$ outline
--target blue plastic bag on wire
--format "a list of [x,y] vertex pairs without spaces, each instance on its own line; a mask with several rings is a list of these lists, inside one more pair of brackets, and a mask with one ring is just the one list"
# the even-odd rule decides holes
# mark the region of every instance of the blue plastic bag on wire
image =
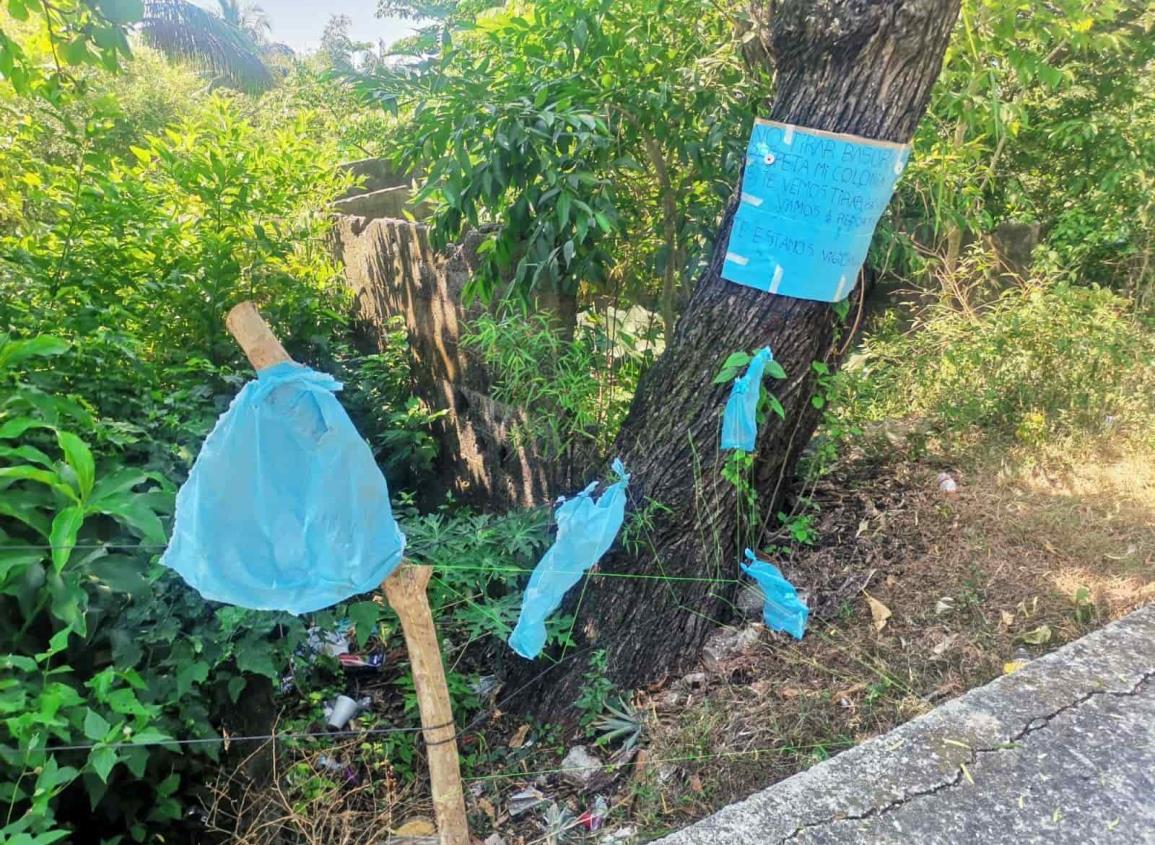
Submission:
[[565,595],[605,553],[613,542],[624,519],[628,478],[620,459],[615,459],[611,467],[620,480],[608,487],[596,501],[591,495],[598,485],[595,481],[573,498],[564,502],[556,511],[557,537],[533,571],[524,594],[518,622],[508,641],[511,648],[524,658],[532,659],[540,655],[546,640],[546,620],[561,604]]
[[764,624],[772,630],[785,632],[797,639],[802,639],[807,624],[809,612],[805,603],[800,599],[794,586],[785,579],[779,569],[769,562],[758,560],[750,549],[745,549],[745,557],[751,564],[740,564],[742,570],[757,582],[762,591],[764,599],[763,616]]
[[721,442],[721,448],[750,452],[754,451],[757,432],[757,410],[764,370],[773,357],[770,347],[765,347],[758,351],[750,362],[745,374],[735,379],[723,415]]
[[162,560],[207,599],[259,610],[282,610],[297,614],[321,609],[377,587],[401,562],[405,540],[392,514],[387,485],[369,449],[334,395],[342,385],[330,376],[290,361],[259,370],[257,378],[245,385],[210,433],[177,497],[174,533]]

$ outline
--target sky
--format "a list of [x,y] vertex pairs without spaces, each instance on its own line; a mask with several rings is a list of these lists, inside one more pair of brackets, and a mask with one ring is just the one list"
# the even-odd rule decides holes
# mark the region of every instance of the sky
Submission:
[[[322,31],[331,15],[344,14],[352,19],[351,35],[354,39],[376,43],[378,39],[383,39],[388,43],[410,34],[415,28],[415,22],[397,19],[379,19],[375,16],[376,0],[255,0],[269,16],[272,27],[270,40],[285,43],[299,53],[317,49]],[[198,0],[199,4],[211,8],[216,8],[216,3],[211,0]]]

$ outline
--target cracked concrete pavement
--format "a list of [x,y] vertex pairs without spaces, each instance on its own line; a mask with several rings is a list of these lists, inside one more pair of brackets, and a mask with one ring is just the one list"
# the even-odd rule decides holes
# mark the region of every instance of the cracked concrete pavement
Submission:
[[1151,843],[1155,844],[1155,608],[1150,606],[1037,660],[1021,670],[968,693],[911,722],[781,782],[658,842],[662,845],[766,845],[770,843],[1004,843]]

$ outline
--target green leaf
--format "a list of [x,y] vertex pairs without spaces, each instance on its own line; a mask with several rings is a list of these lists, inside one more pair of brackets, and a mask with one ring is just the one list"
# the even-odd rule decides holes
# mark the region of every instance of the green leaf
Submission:
[[277,672],[272,660],[271,650],[267,642],[241,642],[238,647],[235,656],[237,666],[240,671],[265,676],[275,681],[279,680]]
[[141,20],[144,15],[144,6],[142,0],[98,0],[97,5],[105,18],[114,23],[121,24],[128,24]]
[[248,679],[244,676],[238,675],[231,678],[227,685],[227,691],[230,701],[235,705],[247,685]]
[[89,508],[90,512],[101,513],[112,516],[136,532],[147,542],[160,546],[167,542],[167,537],[162,523],[145,498],[129,494],[104,499],[97,503],[90,503]]
[[149,480],[150,476],[144,471],[131,468],[121,468],[101,478],[95,485],[90,498],[89,506],[95,508],[100,501],[112,498],[129,491],[134,487]]
[[767,401],[770,408],[780,419],[785,420],[786,416],[784,408],[778,398],[771,394],[767,394]]
[[738,372],[737,368],[724,368],[717,374],[713,380],[713,384],[720,384],[729,382],[737,376]]
[[108,555],[92,560],[88,567],[91,574],[114,591],[136,596],[146,596],[150,592],[151,584],[145,576],[145,567],[141,559],[123,555]]
[[738,351],[729,355],[722,365],[722,369],[735,369],[743,367],[749,364],[752,359],[751,355],[744,351]]
[[10,494],[0,496],[0,515],[8,516],[22,522],[35,530],[47,540],[50,533],[50,523],[47,517],[40,507],[35,502],[21,501],[16,501],[14,496]]
[[0,586],[8,581],[10,574],[17,570],[21,572],[28,566],[37,564],[44,558],[43,553],[37,549],[5,549],[0,546]]
[[18,341],[10,341],[0,346],[0,367],[11,365],[32,357],[43,357],[60,355],[68,350],[69,344],[65,341],[56,337],[44,335],[26,340]]
[[176,672],[177,692],[178,698],[182,698],[191,690],[194,683],[202,683],[207,679],[209,667],[207,663],[200,661],[185,661]]
[[54,459],[42,451],[30,445],[24,445],[16,447],[0,446],[0,457],[9,458],[17,458],[39,464],[46,468],[52,468],[54,464]]
[[86,707],[86,712],[83,729],[86,737],[93,741],[102,741],[106,739],[111,730],[111,726],[109,722],[97,713]]
[[377,627],[381,612],[381,607],[372,601],[364,601],[351,604],[348,608],[348,615],[355,628],[358,647],[363,648],[368,639],[377,632]]
[[88,761],[88,765],[100,778],[103,782],[107,783],[109,775],[117,762],[117,754],[115,749],[107,747],[100,747],[92,749]]
[[71,467],[76,474],[82,501],[86,499],[92,491],[95,480],[95,466],[93,457],[90,449],[80,438],[70,432],[57,431],[57,440],[64,454],[66,463]]
[[6,421],[0,427],[0,439],[13,439],[22,435],[29,429],[37,427],[49,427],[44,423],[36,419],[27,417],[18,417]]
[[174,742],[172,737],[154,728],[150,727],[142,730],[134,734],[132,738],[133,744],[140,745],[156,745]]
[[67,562],[76,543],[77,536],[85,518],[84,509],[77,505],[68,507],[58,512],[52,523],[50,534],[50,542],[52,549],[52,561],[55,572],[60,572]]
[[776,379],[785,379],[787,376],[786,372],[780,364],[774,360],[770,360],[766,366],[766,373],[770,376]]

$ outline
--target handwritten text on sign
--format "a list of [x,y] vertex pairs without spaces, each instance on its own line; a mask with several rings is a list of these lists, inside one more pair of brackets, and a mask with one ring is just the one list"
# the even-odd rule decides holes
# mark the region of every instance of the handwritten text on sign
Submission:
[[851,292],[865,257],[876,225],[886,207],[909,156],[909,146],[814,130],[766,120],[756,121],[748,148],[740,204],[733,223],[722,272],[723,279],[772,293],[804,299],[839,302]]

